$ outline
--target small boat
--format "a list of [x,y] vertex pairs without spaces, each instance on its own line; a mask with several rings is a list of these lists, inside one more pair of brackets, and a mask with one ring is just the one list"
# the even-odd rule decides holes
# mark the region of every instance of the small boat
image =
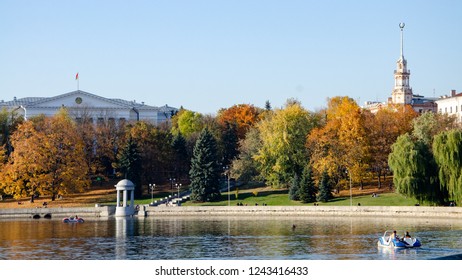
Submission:
[[64,224],[65,223],[83,223],[84,221],[84,219],[79,217],[67,217],[62,220]]
[[420,247],[421,243],[418,238],[407,237],[403,235],[405,237],[401,238],[393,238],[393,231],[389,230],[385,231],[385,232],[383,236],[379,237],[378,243],[377,243],[379,247],[390,248],[413,248]]

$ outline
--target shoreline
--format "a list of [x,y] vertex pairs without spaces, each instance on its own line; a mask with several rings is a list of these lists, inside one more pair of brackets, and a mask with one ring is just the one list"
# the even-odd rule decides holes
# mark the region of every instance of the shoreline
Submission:
[[[405,206],[190,206],[180,207],[154,206],[140,205],[140,210],[134,215],[135,217],[168,216],[267,216],[340,216],[363,217],[397,217],[448,218],[462,218],[462,208],[458,207]],[[95,207],[70,207],[48,208],[10,208],[0,209],[0,219],[23,218],[60,218],[77,215],[81,217],[110,217],[115,215],[116,206],[101,206],[97,204]]]

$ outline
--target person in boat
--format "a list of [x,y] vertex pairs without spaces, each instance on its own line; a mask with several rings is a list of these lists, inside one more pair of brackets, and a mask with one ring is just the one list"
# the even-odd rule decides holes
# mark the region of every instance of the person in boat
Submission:
[[408,231],[406,231],[405,236],[405,238],[411,238],[411,237]]
[[391,234],[391,238],[399,241],[400,240],[398,235],[397,234],[396,230],[394,230],[392,236]]

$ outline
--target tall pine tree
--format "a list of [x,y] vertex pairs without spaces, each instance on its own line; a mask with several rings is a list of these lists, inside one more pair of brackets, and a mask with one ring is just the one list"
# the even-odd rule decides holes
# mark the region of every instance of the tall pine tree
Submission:
[[120,170],[123,174],[125,178],[131,181],[135,184],[135,191],[134,193],[136,198],[140,198],[142,196],[141,177],[141,156],[139,152],[137,144],[131,136],[130,136],[125,146],[122,150],[118,157],[118,166]]
[[319,184],[319,192],[317,198],[318,201],[327,202],[331,199],[333,198],[332,191],[332,189],[329,176],[326,170],[323,171]]
[[289,199],[292,200],[300,200],[299,194],[300,184],[299,176],[298,176],[296,172],[293,178],[292,183],[289,189]]
[[177,133],[179,134],[175,135],[172,141],[172,145],[174,160],[174,164],[173,168],[175,176],[175,177],[180,179],[187,175],[188,173],[189,160],[187,150],[186,141],[184,137],[183,137],[181,133]]
[[312,169],[310,165],[306,165],[303,171],[300,181],[299,194],[299,198],[303,203],[307,203],[316,201],[316,194],[317,190],[314,181],[312,177]]
[[206,127],[201,133],[195,145],[193,152],[193,156],[191,160],[191,168],[189,173],[191,181],[191,200],[199,202],[210,201],[217,201],[220,197],[219,185],[220,169],[217,160],[217,144],[215,139],[208,129]]

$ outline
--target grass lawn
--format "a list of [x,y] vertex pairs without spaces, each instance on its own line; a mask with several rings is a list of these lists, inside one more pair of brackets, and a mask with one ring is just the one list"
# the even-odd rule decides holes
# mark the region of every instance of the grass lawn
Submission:
[[[252,191],[238,194],[238,199],[236,199],[234,191],[230,193],[230,206],[236,206],[238,202],[240,202],[245,205],[251,206],[256,204],[261,205],[265,203],[269,206],[313,206],[313,203],[306,204],[296,201],[289,200],[287,190],[267,190],[265,191],[259,191],[256,196]],[[407,198],[399,194],[393,193],[382,193],[377,197],[373,197],[370,195],[354,196],[352,199],[352,205],[358,205],[359,202],[363,206],[412,206],[418,203],[415,199]],[[199,203],[187,202],[182,204],[182,206],[228,206],[228,192],[223,192],[221,201],[215,202]],[[350,197],[341,196],[343,197],[337,197],[326,203],[321,202],[317,203],[320,205],[333,206],[350,206]]]

